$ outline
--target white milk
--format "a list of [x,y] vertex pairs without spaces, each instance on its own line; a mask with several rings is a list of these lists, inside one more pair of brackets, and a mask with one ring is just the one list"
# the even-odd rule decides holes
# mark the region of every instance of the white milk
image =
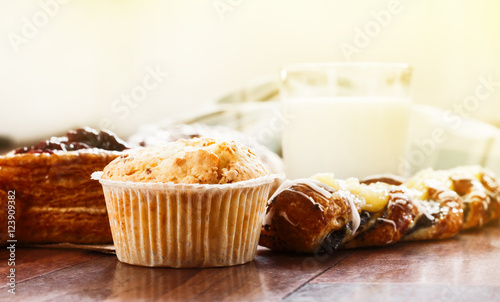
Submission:
[[296,98],[284,100],[284,110],[289,117],[289,123],[283,133],[283,152],[288,178],[308,177],[316,173],[325,172],[333,172],[337,178],[360,177],[383,173],[393,173],[398,174],[398,168],[401,158],[407,150],[407,139],[410,114],[410,98],[378,97],[327,97],[323,98]]

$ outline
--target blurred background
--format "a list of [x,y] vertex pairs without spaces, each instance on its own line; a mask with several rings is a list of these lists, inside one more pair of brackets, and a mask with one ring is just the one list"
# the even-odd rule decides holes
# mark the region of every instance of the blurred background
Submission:
[[190,114],[265,77],[277,78],[280,66],[293,62],[358,61],[407,62],[414,67],[414,103],[431,105],[456,112],[456,106],[475,94],[479,84],[483,92],[489,90],[488,96],[467,110],[466,115],[500,127],[500,40],[499,1],[489,0],[394,1],[380,0],[354,1],[326,0],[305,1],[225,0],[184,1],[136,0],[67,1],[47,0],[0,0],[0,136],[18,142],[26,142],[65,132],[69,128],[85,126],[110,128],[122,136],[132,135],[140,125]]

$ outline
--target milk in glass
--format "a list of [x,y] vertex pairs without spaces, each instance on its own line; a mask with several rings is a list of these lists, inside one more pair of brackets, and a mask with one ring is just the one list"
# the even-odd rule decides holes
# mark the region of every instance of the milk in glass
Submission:
[[284,110],[290,118],[289,123],[283,132],[283,154],[286,165],[287,178],[295,178],[308,177],[316,173],[327,172],[333,172],[336,178],[363,177],[375,174],[386,173],[398,174],[398,166],[407,148],[408,129],[410,114],[410,98],[400,97],[393,97],[350,96],[346,97],[303,97],[289,98],[283,101]]

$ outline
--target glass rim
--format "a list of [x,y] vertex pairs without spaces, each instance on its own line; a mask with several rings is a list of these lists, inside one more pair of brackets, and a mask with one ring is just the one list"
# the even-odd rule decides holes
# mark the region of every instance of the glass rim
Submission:
[[279,69],[282,71],[292,71],[314,69],[327,68],[340,67],[345,68],[343,67],[370,68],[377,67],[398,68],[404,70],[411,70],[412,68],[411,64],[400,62],[383,62],[370,61],[366,62],[313,62],[293,63],[289,63],[284,65]]

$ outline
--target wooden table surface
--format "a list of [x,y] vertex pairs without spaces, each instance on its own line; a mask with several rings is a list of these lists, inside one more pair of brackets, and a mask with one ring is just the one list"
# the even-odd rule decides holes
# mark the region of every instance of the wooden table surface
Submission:
[[146,268],[120,263],[115,256],[90,251],[31,248],[17,248],[16,253],[16,295],[8,294],[6,282],[9,268],[7,264],[8,252],[4,246],[1,252],[0,274],[4,281],[0,283],[0,301],[84,301],[119,300],[177,300],[200,301],[454,301],[500,301],[500,222],[495,222],[479,230],[466,232],[450,240],[402,243],[387,247],[340,251],[326,258],[316,259],[312,256],[277,253],[260,247],[254,261],[244,265],[226,268],[194,269]]

